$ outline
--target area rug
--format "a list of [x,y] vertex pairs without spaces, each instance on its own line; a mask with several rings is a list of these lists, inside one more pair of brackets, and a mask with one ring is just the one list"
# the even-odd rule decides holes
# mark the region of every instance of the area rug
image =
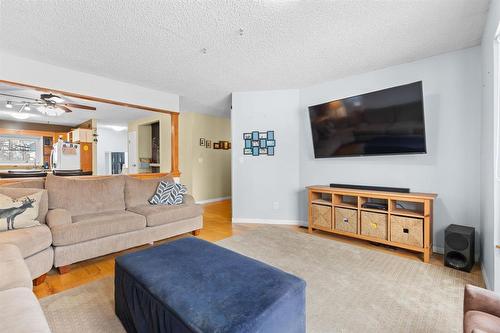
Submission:
[[[222,246],[262,261],[303,278],[307,283],[307,331],[323,333],[332,332],[462,332],[462,314],[463,288],[466,283],[481,284],[477,276],[443,267],[428,264],[378,251],[371,250],[345,243],[276,226],[260,226],[216,243]],[[113,293],[113,278],[109,277],[42,299],[41,303],[53,333],[96,332],[125,332],[114,314]]]

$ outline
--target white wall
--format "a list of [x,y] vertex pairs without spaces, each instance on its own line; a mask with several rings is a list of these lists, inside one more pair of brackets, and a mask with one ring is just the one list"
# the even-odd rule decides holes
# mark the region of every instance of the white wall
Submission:
[[499,180],[495,175],[495,161],[498,161],[498,125],[499,121],[498,106],[494,102],[498,100],[499,60],[500,54],[499,49],[495,50],[495,39],[500,19],[500,2],[492,1],[490,5],[488,18],[483,35],[481,49],[482,53],[483,107],[481,137],[481,218],[482,268],[488,288],[500,291],[500,255],[494,245],[499,243],[500,238],[499,215],[500,203],[498,202],[499,194]]
[[[346,78],[317,85],[300,90],[297,102],[297,91],[274,91],[237,93],[233,94],[232,127],[234,149],[233,154],[233,216],[237,219],[280,219],[306,221],[307,206],[305,186],[332,182],[403,187],[409,187],[413,191],[434,192],[439,195],[435,207],[434,244],[438,251],[443,247],[443,232],[445,227],[452,223],[474,226],[479,232],[479,197],[481,92],[480,49],[476,47]],[[411,155],[314,159],[308,111],[308,106],[411,82],[423,80],[427,145],[428,153],[424,155]],[[255,129],[265,130],[277,127],[277,151],[285,155],[273,157],[242,157],[243,142],[241,133]],[[272,206],[275,201],[280,202],[280,209],[276,210]]]
[[106,162],[105,156],[106,152],[128,152],[128,135],[126,130],[122,131],[115,131],[115,130],[103,127],[98,124],[97,127],[98,140],[97,147],[97,175],[105,175],[110,174],[107,167]]
[[[298,196],[299,167],[298,132],[299,112],[298,114],[299,96],[298,90],[282,90],[278,91],[248,92],[237,92],[232,95],[231,129],[232,133],[232,182],[233,222],[256,222],[297,223],[299,207]],[[262,131],[274,130],[276,142],[275,156],[251,156],[243,155],[243,133],[255,130]]]
[[48,88],[97,97],[146,106],[167,109],[171,111],[179,111],[179,96],[175,94],[147,88],[131,84],[73,70],[16,56],[0,51],[0,79],[5,80],[34,85]]
[[[476,47],[384,69],[301,89],[300,154],[300,187],[314,184],[345,183],[402,187],[407,187],[416,192],[432,192],[438,194],[434,212],[434,245],[437,250],[444,247],[444,229],[452,223],[474,226],[479,232],[479,187],[481,94],[480,49]],[[339,158],[331,159],[314,159],[309,119],[306,107],[336,99],[412,82],[423,80],[424,105],[426,129],[427,154],[413,155]],[[306,219],[306,205],[303,203],[300,218]],[[305,191],[302,191],[302,202],[306,202]]]

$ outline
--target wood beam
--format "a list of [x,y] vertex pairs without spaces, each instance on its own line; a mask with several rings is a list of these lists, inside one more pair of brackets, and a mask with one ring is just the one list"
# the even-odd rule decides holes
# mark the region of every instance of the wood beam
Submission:
[[178,131],[179,127],[179,113],[172,113],[171,116],[171,173],[173,177],[180,177],[179,162],[179,135]]
[[126,107],[139,109],[161,113],[168,114],[176,114],[176,112],[168,110],[144,106],[135,104],[127,103],[96,97],[75,93],[43,87],[27,84],[5,80],[0,80],[0,83],[18,87],[25,88],[33,89],[38,91],[63,95],[69,97],[77,98],[85,100],[116,105]]

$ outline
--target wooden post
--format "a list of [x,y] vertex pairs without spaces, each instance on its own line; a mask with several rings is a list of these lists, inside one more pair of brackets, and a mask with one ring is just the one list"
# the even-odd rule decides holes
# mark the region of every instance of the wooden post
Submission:
[[313,232],[312,227],[312,191],[308,189],[308,233],[310,233],[311,234]]
[[430,262],[430,258],[432,254],[432,228],[431,224],[432,222],[431,218],[432,210],[431,206],[432,202],[429,200],[425,200],[424,203],[424,251],[423,260],[426,264]]
[[172,113],[171,116],[171,172],[172,176],[176,177],[180,177],[179,162],[179,135],[178,131],[179,127],[179,113]]

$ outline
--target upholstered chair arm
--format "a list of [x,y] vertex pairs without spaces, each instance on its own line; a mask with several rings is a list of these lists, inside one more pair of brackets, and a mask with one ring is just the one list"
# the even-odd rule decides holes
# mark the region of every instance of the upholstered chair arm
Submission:
[[495,316],[500,317],[500,296],[492,291],[478,287],[466,284],[464,292],[464,314],[468,311],[474,310],[483,312],[488,313]]
[[195,204],[195,200],[193,196],[189,194],[185,194],[184,196],[183,194],[183,203],[186,204]]
[[60,208],[56,209],[49,210],[46,216],[46,220],[47,224],[50,228],[61,225],[70,224],[72,223],[71,213],[68,210],[64,209],[58,209]]

